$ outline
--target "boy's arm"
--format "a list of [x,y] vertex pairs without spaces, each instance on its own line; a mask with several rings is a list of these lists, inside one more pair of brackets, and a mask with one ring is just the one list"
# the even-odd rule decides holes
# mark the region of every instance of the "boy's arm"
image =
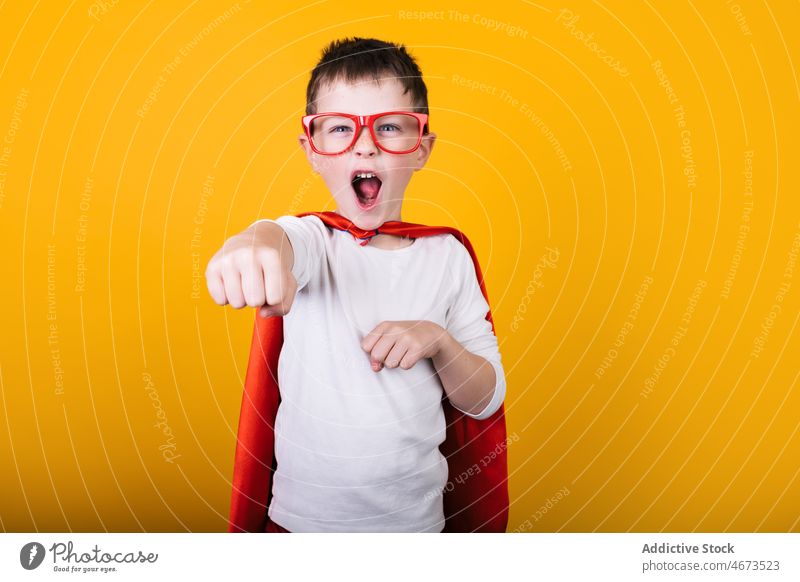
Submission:
[[493,365],[486,359],[468,351],[446,331],[441,335],[439,351],[433,356],[432,361],[450,402],[458,409],[473,416],[483,417],[482,412],[494,409],[493,401],[498,399],[503,401],[498,389],[497,374]]
[[450,401],[455,407],[469,415],[479,419],[488,418],[500,408],[505,397],[506,382],[497,340],[490,323],[486,318],[489,306],[479,286],[473,262],[466,248],[459,242],[454,240],[455,255],[450,264],[455,285],[455,297],[445,319],[445,332],[441,334],[438,349],[432,361]]
[[462,324],[452,325],[454,332],[465,338],[462,343],[446,329],[432,321],[424,320],[382,321],[362,339],[361,346],[369,355],[372,370],[377,373],[384,367],[410,369],[422,358],[430,358],[451,404],[463,412],[478,419],[488,418],[498,410],[505,395],[505,379],[494,334],[488,321],[483,320],[489,329],[472,317],[466,326]]

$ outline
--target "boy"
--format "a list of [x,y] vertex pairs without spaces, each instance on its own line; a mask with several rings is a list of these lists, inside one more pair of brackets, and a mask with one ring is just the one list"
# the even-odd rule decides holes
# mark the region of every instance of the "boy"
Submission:
[[[451,229],[401,223],[403,195],[413,172],[423,169],[437,137],[428,131],[427,91],[418,66],[402,45],[358,38],[332,42],[311,74],[300,143],[313,169],[321,175],[336,201],[337,211],[260,220],[227,241],[210,262],[206,273],[209,292],[219,305],[259,307],[240,424],[234,484],[231,530],[262,528],[260,520],[250,521],[251,514],[268,505],[267,531],[316,532],[439,532],[445,530],[447,501],[442,495],[458,476],[447,466],[473,443],[506,434],[502,408],[506,384],[490,313],[471,246]],[[504,530],[507,508],[506,478],[496,477],[505,471],[505,454],[496,460],[490,454],[459,477],[474,487],[485,481],[481,493],[462,506],[487,505],[485,523],[460,527]],[[445,458],[440,449],[451,426],[459,428],[461,441]],[[275,369],[280,386],[280,406],[255,384],[275,383]],[[275,464],[270,492],[269,476],[245,486],[241,475],[272,469]],[[277,364],[275,348],[264,344],[282,333],[284,341]],[[500,455],[506,443],[489,442],[484,452]],[[277,408],[274,425],[263,417],[266,408]],[[279,319],[284,320],[267,330],[264,318]],[[498,508],[489,499],[503,499]]]

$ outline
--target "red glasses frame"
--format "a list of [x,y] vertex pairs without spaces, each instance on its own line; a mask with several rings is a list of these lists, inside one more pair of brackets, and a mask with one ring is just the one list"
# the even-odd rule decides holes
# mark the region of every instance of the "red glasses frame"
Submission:
[[[304,130],[313,151],[321,155],[339,155],[353,147],[360,135],[363,127],[368,128],[374,144],[384,152],[392,154],[406,154],[417,150],[421,142],[423,135],[429,133],[428,122],[428,114],[403,111],[387,111],[364,116],[337,112],[325,112],[303,116],[302,121]],[[374,133],[374,123],[377,118],[394,114],[410,115],[417,118],[420,129],[416,144],[412,148],[400,151],[390,150],[381,146]],[[352,120],[355,124],[355,129],[352,141],[341,151],[333,153],[320,151],[315,147],[311,132],[311,124],[315,119],[324,116],[341,116]]]

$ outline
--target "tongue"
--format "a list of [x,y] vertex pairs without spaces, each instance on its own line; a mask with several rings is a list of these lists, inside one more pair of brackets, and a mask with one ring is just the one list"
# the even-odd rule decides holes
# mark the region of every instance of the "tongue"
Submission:
[[355,185],[356,191],[362,196],[366,198],[373,198],[377,195],[381,185],[381,181],[377,178],[367,178],[358,180]]

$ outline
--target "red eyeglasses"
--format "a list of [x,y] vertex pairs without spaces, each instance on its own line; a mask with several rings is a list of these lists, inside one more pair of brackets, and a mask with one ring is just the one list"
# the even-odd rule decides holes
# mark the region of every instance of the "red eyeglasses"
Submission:
[[391,111],[364,116],[332,112],[307,115],[302,118],[303,126],[313,151],[323,155],[338,155],[348,150],[354,145],[361,133],[362,127],[368,127],[374,143],[382,151],[393,154],[406,154],[415,151],[420,145],[423,134],[428,133],[428,114],[395,111]]

